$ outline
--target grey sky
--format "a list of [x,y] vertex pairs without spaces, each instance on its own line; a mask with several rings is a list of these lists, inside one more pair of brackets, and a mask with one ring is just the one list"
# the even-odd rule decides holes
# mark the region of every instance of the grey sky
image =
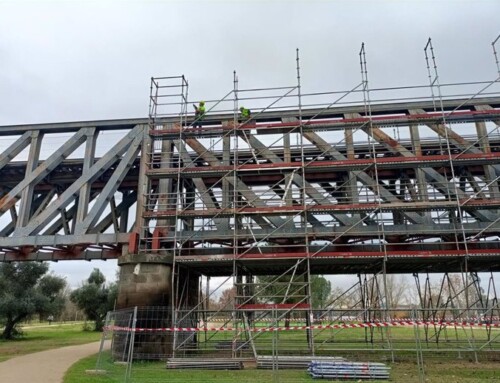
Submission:
[[[345,90],[360,82],[358,55],[361,42],[366,42],[369,76],[372,87],[425,84],[427,79],[423,48],[429,36],[433,38],[442,82],[451,82],[494,79],[496,72],[490,43],[500,32],[500,1],[403,1],[134,1],[0,1],[0,125],[147,116],[150,76],[185,74],[190,82],[190,99],[217,99],[232,89],[232,71],[237,70],[241,88],[295,85],[295,48],[300,48],[303,92]],[[66,273],[72,285],[87,276],[91,267],[101,267],[101,263],[81,263],[61,262],[53,267],[57,272]],[[106,262],[103,269],[110,278],[114,277],[115,262]]]

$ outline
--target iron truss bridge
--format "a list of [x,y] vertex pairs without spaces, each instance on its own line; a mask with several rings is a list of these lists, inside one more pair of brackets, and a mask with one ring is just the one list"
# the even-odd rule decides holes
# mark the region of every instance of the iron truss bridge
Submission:
[[485,98],[443,100],[443,109],[437,111],[432,100],[427,101],[372,104],[369,116],[364,105],[311,109],[263,112],[244,125],[237,122],[232,113],[208,114],[201,128],[194,128],[173,118],[112,120],[9,126],[0,127],[2,150],[0,157],[0,257],[1,261],[111,259],[126,255],[175,257],[176,262],[212,276],[230,275],[235,261],[251,275],[277,274],[303,257],[309,261],[311,273],[341,273],[378,272],[383,259],[388,272],[459,272],[466,257],[469,271],[500,271],[500,131],[500,97]]

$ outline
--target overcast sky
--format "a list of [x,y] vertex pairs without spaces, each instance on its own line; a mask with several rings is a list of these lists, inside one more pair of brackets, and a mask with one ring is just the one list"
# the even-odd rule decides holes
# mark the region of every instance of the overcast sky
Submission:
[[[370,87],[425,84],[427,76],[423,49],[428,37],[432,37],[442,82],[490,80],[497,74],[490,43],[500,34],[500,0],[464,1],[353,1],[126,1],[0,1],[0,125],[136,117],[145,117],[148,109],[149,80],[151,76],[185,74],[189,81],[190,99],[218,99],[232,89],[232,71],[237,70],[241,88],[295,85],[295,49],[300,47],[303,92],[347,90],[360,82],[358,54],[362,42],[366,43]],[[52,267],[74,285],[87,276],[92,267],[102,267],[109,278],[114,278],[116,262],[102,263],[61,262]]]

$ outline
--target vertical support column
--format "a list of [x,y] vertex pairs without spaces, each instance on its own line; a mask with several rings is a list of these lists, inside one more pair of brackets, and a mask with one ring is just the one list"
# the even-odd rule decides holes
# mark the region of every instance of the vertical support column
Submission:
[[[198,299],[199,295],[200,275],[190,270],[189,268],[177,266],[176,286],[172,287],[178,289],[176,293],[176,300],[174,303],[175,308],[178,309],[190,310],[199,303]],[[182,314],[177,317],[181,321],[187,319],[187,316]],[[186,323],[179,323],[177,324],[186,327]],[[190,326],[195,327],[191,323]]]
[[110,206],[112,223],[114,231],[118,233],[119,227],[116,201],[114,197],[114,196],[112,196],[109,202]]
[[[495,172],[493,167],[488,165],[484,165],[485,182],[488,184],[488,188],[491,199],[500,198],[500,193],[498,185],[498,181],[495,180],[497,176]],[[475,124],[478,138],[478,142],[481,150],[485,153],[491,153],[491,149],[489,141],[489,138],[485,122],[483,121],[476,121]],[[476,110],[486,110],[490,108],[479,105],[476,106]]]
[[[286,206],[292,206],[293,204],[292,174],[286,173],[284,177],[285,186],[285,190],[284,197]],[[284,156],[283,161],[288,164],[292,162],[291,151],[290,132],[284,132],[283,136]],[[286,117],[281,120],[285,123],[296,122],[298,120],[294,117]],[[295,226],[293,219],[287,222],[286,226],[288,230],[294,230]]]
[[153,156],[153,148],[152,139],[149,133],[149,129],[145,128],[143,135],[143,142],[141,150],[140,169],[138,182],[137,199],[136,214],[134,227],[134,231],[139,234],[140,238],[142,239],[149,235],[146,223],[143,218],[144,211],[149,208],[151,187],[150,179],[146,176],[146,172],[150,169],[151,163]]
[[[191,179],[187,179],[189,180],[185,180],[185,186],[186,190],[184,204],[183,202],[184,209],[190,209],[196,210],[196,188],[194,184]],[[190,231],[194,230],[194,218],[185,218],[184,220],[185,224],[184,229]]]
[[[429,200],[427,186],[427,184],[423,170],[419,168],[415,168],[416,179],[418,187],[418,196],[419,200],[424,202]],[[413,152],[418,158],[423,156],[420,138],[418,124],[410,124],[410,134],[412,145]],[[428,212],[425,212],[426,219],[430,222],[432,218]],[[417,111],[410,111],[410,113],[417,113]]]
[[[344,188],[348,192],[344,193],[349,197],[349,201],[341,201],[341,203],[358,204],[359,202],[359,194],[357,188],[357,179],[352,171],[347,171],[348,179],[344,187]],[[350,161],[355,159],[354,141],[353,136],[354,132],[352,128],[345,128],[344,133],[345,141],[346,143],[347,157]],[[344,116],[347,119],[359,117],[358,114],[349,113]],[[353,218],[357,221],[361,219],[359,214],[353,214]]]
[[301,192],[301,202],[303,211],[301,215],[304,232],[304,244],[306,251],[306,269],[304,274],[305,282],[305,290],[307,293],[306,301],[308,305],[306,320],[306,324],[309,328],[307,331],[307,339],[310,352],[314,355],[315,350],[314,345],[314,338],[311,328],[313,315],[312,306],[312,300],[310,279],[311,271],[310,259],[311,253],[310,246],[308,222],[307,202],[306,200],[307,196],[305,188],[306,188],[306,183],[304,143],[304,131],[303,126],[302,103],[301,82],[300,63],[299,50],[297,47],[296,52],[297,91],[298,113],[298,130],[300,137],[300,144],[301,161],[300,174],[302,179]]
[[[96,132],[95,128],[90,128],[88,131],[86,141],[84,162],[83,164],[82,175],[87,174],[90,168],[94,163],[95,155],[96,142],[98,135]],[[79,194],[78,201],[78,207],[76,217],[76,223],[83,222],[87,214],[91,188],[91,184],[85,183],[81,189]]]
[[[16,224],[16,228],[24,227],[29,221],[31,216],[31,211],[35,184],[29,184],[23,191],[21,197],[18,219]],[[38,166],[40,151],[43,135],[43,134],[38,131],[33,131],[31,134],[31,141],[28,160],[26,167],[26,172],[25,177],[28,177]]]
[[[227,178],[228,176],[232,176],[226,173],[222,180],[222,208],[230,208],[231,206],[232,195],[231,184]],[[231,166],[231,135],[225,133],[222,139],[223,151],[222,166]],[[223,224],[225,230],[229,230],[229,224],[230,218],[228,217],[226,218],[222,218]],[[228,127],[234,122],[230,121],[223,121],[222,123],[223,129]]]
[[[283,159],[285,163],[291,163],[291,154],[290,137],[290,133],[286,132],[283,135],[284,157]],[[291,187],[287,187],[284,194],[285,202],[286,206],[292,206],[293,202],[292,197],[292,191]],[[284,179],[285,183],[285,186],[291,185],[291,176],[287,174]],[[285,117],[282,122],[287,122]]]
[[[383,304],[384,314],[383,320],[386,321],[392,320],[395,313],[393,310],[395,309],[393,300],[389,299],[389,295],[394,293],[394,291],[388,291],[389,288],[387,278],[387,257],[384,257],[382,266],[383,288],[384,294],[383,298],[384,306]],[[395,359],[393,348],[391,327],[386,327],[385,329],[387,337],[387,344],[391,352],[391,359],[393,363]],[[391,290],[395,288],[393,279],[391,285]]]
[[[369,315],[367,311],[367,296],[366,292],[367,288],[366,283],[367,283],[366,279],[366,275],[364,275],[364,280],[361,274],[358,274],[359,291],[360,295],[359,300],[361,308],[361,310],[363,318],[363,322],[369,322],[370,320]],[[365,342],[368,342],[368,333],[369,329],[364,327]]]
[[[169,210],[173,208],[175,209],[175,198],[181,198],[173,195],[173,183],[171,178],[157,180],[159,184],[158,191],[158,195],[157,206],[158,210]],[[175,230],[175,223],[171,222],[176,218],[168,218],[166,219],[158,219],[156,228],[154,230],[153,237],[152,250],[156,251],[160,250],[161,239],[166,237],[171,229]],[[171,140],[162,140],[159,154],[161,167],[172,167],[172,158],[173,144]],[[166,129],[175,129],[175,124],[170,123],[166,125]],[[181,161],[180,155],[179,157],[178,161]]]
[[[120,215],[119,228],[119,232],[121,233],[125,233],[127,232],[128,224],[128,210],[126,211],[122,211]],[[124,201],[129,193],[122,192],[122,201]]]

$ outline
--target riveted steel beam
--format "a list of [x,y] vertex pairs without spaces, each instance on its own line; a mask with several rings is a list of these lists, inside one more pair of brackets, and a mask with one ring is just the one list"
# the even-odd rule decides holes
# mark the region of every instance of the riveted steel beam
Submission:
[[142,135],[138,133],[130,143],[126,151],[120,161],[113,174],[95,201],[90,211],[82,222],[77,222],[75,229],[75,234],[83,234],[88,232],[96,223],[109,202],[121,183],[138,154],[140,150],[142,142]]
[[[434,169],[430,168],[423,168],[422,171],[426,174],[426,178],[445,196],[450,196],[462,199],[467,199],[469,196],[454,185]],[[385,146],[389,150],[395,153],[398,153],[405,157],[412,157],[415,155],[399,143],[383,132],[380,128],[372,127],[363,127],[363,131]],[[491,213],[480,210],[471,211],[471,214],[481,221],[493,221],[495,218]]]
[[[88,172],[80,177],[63,192],[57,200],[53,202],[42,212],[37,217],[33,217],[27,225],[21,228],[16,229],[15,236],[26,236],[36,234],[54,218],[59,214],[60,210],[64,208],[74,201],[76,196],[79,195],[80,188],[86,183],[91,183],[95,180],[122,157],[123,153],[129,153],[127,157],[126,166],[131,166],[128,160],[132,157],[130,153],[130,145],[133,144],[132,152],[136,155],[138,150],[138,146],[141,140],[144,126],[137,126],[123,138],[99,160],[90,168]],[[109,187],[104,195],[108,195],[110,188],[118,187],[113,185]],[[115,183],[120,177],[118,177],[123,175],[120,171],[115,179]],[[97,215],[97,210],[95,210],[93,215]],[[98,209],[103,207],[99,205]]]
[[[30,154],[33,164],[37,166],[17,185],[4,196],[0,201],[0,215],[1,215],[14,204],[19,196],[27,187],[31,188],[53,170],[68,156],[86,140],[87,135],[90,131],[87,128],[83,128],[77,132],[57,150],[38,166],[38,160],[34,161],[33,157],[38,151],[35,144],[34,149]],[[25,223],[23,219],[23,224]]]
[[[378,187],[374,179],[364,171],[355,170],[351,172],[358,180],[372,190],[378,190],[382,199],[389,202],[397,202],[401,200],[398,197],[394,195],[383,186],[379,184]],[[319,148],[322,152],[331,156],[336,159],[343,160],[347,158],[327,142],[315,132],[310,131],[306,132],[303,132],[304,137],[306,138]],[[412,223],[424,223],[425,218],[415,213],[403,213]]]

